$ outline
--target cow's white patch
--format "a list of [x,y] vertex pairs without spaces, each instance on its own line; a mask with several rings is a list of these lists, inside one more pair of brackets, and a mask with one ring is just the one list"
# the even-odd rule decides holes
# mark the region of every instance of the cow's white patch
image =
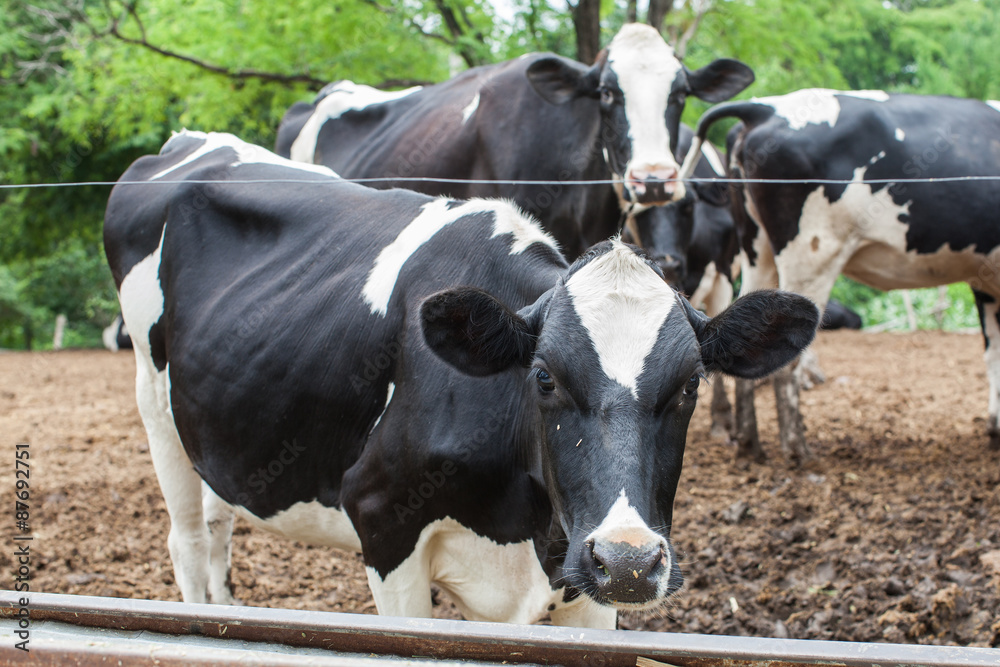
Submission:
[[725,176],[725,169],[723,164],[716,149],[707,143],[703,143],[701,147],[702,153],[716,174],[720,176]]
[[232,134],[212,132],[208,133],[196,131],[183,130],[172,136],[164,146],[164,150],[177,137],[190,137],[204,140],[203,144],[179,162],[153,175],[149,180],[156,180],[220,148],[231,148],[237,153],[237,159],[228,166],[258,163],[269,164],[302,171],[307,171],[337,178],[336,174],[328,168],[320,165],[305,164],[282,158],[264,148],[245,142]]
[[896,140],[902,142],[905,138],[905,131],[901,128],[895,128],[895,136]]
[[463,124],[467,123],[478,107],[480,100],[480,94],[478,91],[471,101],[462,111],[462,119]]
[[133,338],[133,347],[138,357],[140,353],[151,362],[149,332],[153,325],[160,320],[164,309],[164,296],[159,277],[159,268],[166,230],[165,223],[156,250],[132,267],[121,283],[119,291],[119,298],[122,309],[122,315],[130,330],[136,334]]
[[770,106],[775,109],[775,114],[785,119],[791,129],[798,130],[809,124],[828,124],[831,128],[835,126],[838,120],[841,108],[837,96],[846,96],[878,101],[887,101],[890,97],[883,91],[872,90],[852,91],[839,91],[828,89],[813,88],[801,90],[779,96],[755,98],[751,101]]
[[308,544],[334,547],[346,550],[361,552],[361,543],[350,519],[344,511],[323,505],[317,500],[306,502],[300,502],[267,518],[258,517],[240,505],[234,506],[235,511],[256,526],[273,533]]
[[987,100],[986,103],[988,105],[999,112],[1000,112],[1000,101],[992,100]]
[[373,432],[380,422],[388,408],[393,396],[395,388],[394,382],[389,382],[387,390],[387,396],[384,408],[382,412],[378,416],[369,432],[369,436]]
[[537,222],[522,212],[512,203],[495,207],[494,230],[490,238],[505,234],[511,234],[511,255],[520,254],[533,244],[538,243],[546,245],[559,252],[558,242],[543,230]]
[[427,525],[422,531],[412,554],[383,580],[373,568],[367,568],[369,584],[380,614],[398,616],[430,616],[431,604],[429,587],[433,583],[445,590],[467,620],[531,624],[547,614],[549,605],[562,606],[562,590],[553,590],[539,562],[532,541],[500,545],[472,531],[453,519],[445,518]]
[[873,165],[879,160],[886,156],[886,152],[883,150],[869,160],[869,164]]
[[632,534],[638,531],[643,539],[641,543],[631,544],[637,547],[648,542],[654,542],[662,539],[659,535],[652,531],[641,517],[635,507],[631,505],[624,488],[623,489],[605,517],[595,530],[590,533],[587,540],[605,540],[613,542],[619,542],[627,540],[635,540],[637,536]]
[[574,307],[598,354],[602,369],[608,377],[630,389],[634,397],[638,399],[638,379],[645,366],[645,360],[656,344],[660,328],[675,304],[676,294],[641,258],[616,239],[610,251],[587,264],[569,279],[567,286]]
[[673,50],[654,28],[643,24],[633,23],[624,25],[608,47],[608,65],[615,73],[624,96],[625,114],[628,122],[631,145],[630,165],[680,168],[670,149],[670,138],[665,121],[668,98],[672,85],[682,67]]
[[511,254],[520,253],[534,242],[540,242],[558,250],[556,242],[529,219],[521,215],[514,207],[502,201],[475,199],[457,205],[451,200],[442,198],[433,200],[421,207],[421,213],[401,231],[395,240],[383,249],[376,259],[362,290],[362,297],[369,305],[373,314],[385,316],[400,272],[408,259],[422,246],[443,229],[462,217],[478,213],[488,212],[494,214],[494,236],[506,233],[513,235]]
[[389,92],[383,91],[364,85],[359,85],[349,81],[342,81],[334,86],[330,93],[320,101],[313,113],[306,122],[291,146],[290,153],[291,159],[300,162],[313,163],[319,134],[325,122],[339,117],[348,111],[356,110],[402,98],[420,90],[421,86],[412,87],[401,91]]

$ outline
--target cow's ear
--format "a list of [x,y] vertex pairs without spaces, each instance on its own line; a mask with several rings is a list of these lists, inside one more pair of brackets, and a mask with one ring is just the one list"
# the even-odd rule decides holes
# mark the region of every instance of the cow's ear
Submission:
[[516,365],[528,366],[534,352],[536,338],[528,322],[491,295],[477,288],[463,287],[443,291],[430,296],[422,304],[421,315],[424,338],[429,347],[443,360],[460,371],[473,376],[488,376]]
[[531,85],[540,96],[551,104],[558,105],[564,104],[577,97],[583,96],[596,97],[600,78],[600,72],[606,58],[603,51],[594,66],[589,68],[577,62],[561,56],[551,56],[539,58],[529,65],[526,71],[526,75]]
[[701,345],[703,363],[707,369],[743,378],[754,379],[768,375],[791,361],[813,341],[819,319],[819,313],[814,303],[806,297],[776,290],[762,290],[742,296],[715,318],[709,319],[702,316],[700,321],[692,322]]
[[738,60],[728,59],[719,59],[697,70],[687,72],[688,85],[691,94],[710,103],[716,103],[728,100],[743,90],[755,80],[755,76],[751,68]]

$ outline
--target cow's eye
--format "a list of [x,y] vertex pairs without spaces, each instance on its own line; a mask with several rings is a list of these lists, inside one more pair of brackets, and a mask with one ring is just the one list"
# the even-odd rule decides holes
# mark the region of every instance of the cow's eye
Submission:
[[546,393],[550,393],[555,390],[555,383],[552,377],[545,370],[539,369],[536,374],[536,381],[541,392]]
[[600,97],[600,101],[602,105],[607,106],[611,106],[614,102],[615,98],[614,93],[611,89],[604,87],[599,88]]
[[695,375],[690,378],[687,382],[683,391],[684,396],[693,396],[697,394],[697,391],[700,385],[700,381],[701,379],[699,375]]

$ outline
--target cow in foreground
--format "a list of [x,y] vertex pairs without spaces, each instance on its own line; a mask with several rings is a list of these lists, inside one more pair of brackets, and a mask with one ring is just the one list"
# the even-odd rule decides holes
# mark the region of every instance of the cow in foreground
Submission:
[[362,551],[379,613],[430,617],[432,582],[448,592],[467,619],[531,623],[547,613],[560,624],[614,627],[617,610],[654,608],[680,587],[682,578],[671,541],[672,505],[682,463],[687,428],[704,374],[721,371],[745,377],[760,377],[794,358],[813,336],[818,312],[804,297],[769,291],[747,295],[714,319],[699,314],[669,287],[653,263],[619,240],[606,241],[569,266],[539,225],[503,201],[438,199],[404,190],[378,191],[341,181],[326,168],[289,162],[228,135],[185,132],[131,166],[111,194],[105,221],[105,246],[137,358],[137,399],[171,520],[169,548],[185,602],[232,602],[228,578],[233,511],[262,527],[299,541]]
[[[741,231],[744,291],[773,286],[806,295],[822,308],[839,273],[882,290],[918,288],[967,281],[974,291],[987,347],[985,356],[989,381],[989,435],[991,448],[1000,448],[997,418],[1000,407],[1000,270],[996,264],[1000,254],[1000,181],[893,182],[902,179],[1000,176],[1000,104],[954,98],[895,94],[878,91],[842,91],[807,89],[781,96],[720,105],[709,110],[699,122],[696,140],[682,171],[687,173],[710,126],[719,119],[734,117],[742,121],[730,133],[729,164],[733,176],[764,180],[734,188],[733,212]],[[788,456],[799,461],[809,457],[798,401],[800,387],[790,367],[774,377],[782,447]],[[741,455],[762,459],[752,402],[752,387],[738,381],[737,417]],[[784,179],[814,181],[805,183],[769,183]],[[844,184],[817,183],[826,179],[848,181]]]
[[[429,194],[456,197],[504,197],[538,219],[571,259],[620,231],[625,211],[638,215],[639,226],[659,212],[650,206],[683,199],[688,189],[676,179],[680,167],[675,159],[680,118],[689,94],[714,103],[729,99],[754,81],[751,69],[737,60],[719,59],[693,72],[683,65],[657,31],[648,25],[626,24],[592,67],[554,54],[528,54],[512,61],[471,69],[441,84],[389,93],[344,80],[325,87],[312,104],[298,103],[287,111],[278,130],[276,153],[290,159],[328,166],[344,178],[385,178],[390,180],[368,183],[375,188],[404,187]],[[680,258],[663,256],[660,266],[674,283],[681,279]],[[501,182],[456,183],[410,180],[416,178],[470,179]],[[561,185],[568,181],[609,181],[616,184]],[[512,183],[508,181],[547,181],[555,184]],[[698,196],[717,197],[712,190]]]

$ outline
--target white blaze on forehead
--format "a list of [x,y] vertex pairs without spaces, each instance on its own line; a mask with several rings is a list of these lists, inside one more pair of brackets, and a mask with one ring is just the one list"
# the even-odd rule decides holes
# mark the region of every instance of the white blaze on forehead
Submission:
[[614,241],[613,248],[607,253],[593,260],[573,275],[566,284],[574,307],[598,354],[602,369],[608,377],[630,389],[634,397],[638,400],[638,379],[645,366],[645,360],[656,344],[660,329],[675,303],[676,294],[658,274],[641,258],[619,241]]
[[480,99],[480,93],[477,92],[472,100],[462,111],[463,124],[467,123],[478,107]]
[[203,144],[179,162],[153,175],[149,180],[158,179],[214,151],[224,148],[231,148],[236,152],[237,158],[230,166],[237,166],[241,164],[269,164],[302,171],[307,171],[337,178],[337,174],[327,167],[296,162],[280,157],[264,148],[245,142],[232,134],[211,132],[207,133],[195,131],[183,130],[179,133],[175,133],[164,146],[165,149],[176,137],[188,137],[204,140]]
[[630,502],[623,487],[618,497],[599,526],[586,539],[595,541],[624,542],[638,548],[647,545],[652,542],[662,541],[662,537],[650,529],[646,522],[642,519],[637,510]]
[[330,94],[323,98],[300,131],[290,149],[290,156],[292,160],[311,163],[314,159],[318,136],[324,124],[329,120],[335,119],[349,111],[362,109],[372,105],[384,103],[407,96],[421,89],[421,85],[399,91],[391,92],[382,91],[365,85],[359,85],[349,81],[344,81],[335,85]]
[[782,96],[752,98],[753,102],[770,106],[775,109],[775,113],[787,121],[791,129],[798,130],[809,124],[828,124],[832,129],[837,123],[841,109],[838,97],[852,97],[881,102],[888,101],[889,95],[883,91],[870,90],[854,91],[841,91],[815,88],[799,90]]
[[608,47],[608,65],[617,76],[619,86],[623,93],[632,151],[631,164],[647,164],[679,167],[670,149],[670,141],[665,120],[668,98],[673,83],[682,67],[673,50],[652,27],[641,24],[625,24]]
[[522,215],[512,206],[502,201],[490,200],[472,200],[456,205],[454,201],[442,198],[428,203],[423,206],[419,215],[400,232],[396,239],[382,250],[376,259],[362,290],[363,299],[369,304],[372,313],[385,316],[400,272],[408,259],[440,231],[463,217],[479,213],[493,213],[494,223],[491,238],[504,234],[511,234],[511,254],[521,253],[533,243],[540,242],[558,250],[556,242],[535,223]]

